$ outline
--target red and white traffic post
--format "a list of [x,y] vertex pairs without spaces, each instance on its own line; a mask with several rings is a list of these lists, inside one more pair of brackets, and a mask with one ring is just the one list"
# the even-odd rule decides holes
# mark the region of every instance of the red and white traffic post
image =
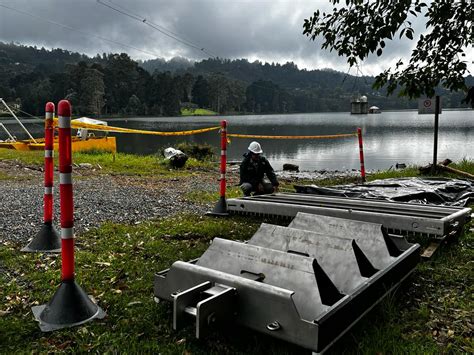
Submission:
[[53,122],[55,110],[55,105],[51,102],[47,102],[45,109],[45,127],[44,150],[44,197],[43,202],[44,222],[39,232],[28,245],[21,251],[34,252],[59,252],[61,247],[60,237],[53,225],[53,206],[54,202],[53,193],[54,169],[54,131]]
[[226,197],[226,176],[227,154],[227,121],[222,119],[220,132],[221,134],[221,150],[220,173],[220,198],[212,212],[208,212],[207,215],[222,216],[228,216]]
[[60,211],[61,233],[61,242],[62,270],[61,277],[62,281],[74,280],[74,215],[73,196],[72,173],[72,154],[71,149],[72,145],[71,138],[71,107],[68,101],[63,100],[59,103],[58,110],[59,146],[59,165],[60,187]]
[[103,318],[105,314],[100,307],[93,303],[81,287],[75,282],[74,267],[74,217],[72,171],[71,118],[71,106],[68,100],[61,100],[58,105],[59,139],[59,161],[60,183],[60,210],[61,232],[61,254],[62,258],[61,285],[49,303],[45,305],[32,307],[33,314],[38,322],[42,331],[51,331],[83,324],[95,318]]
[[361,177],[363,184],[366,180],[366,176],[364,159],[363,144],[362,136],[362,132],[361,128],[358,128],[357,131],[359,146],[359,152],[361,171]]

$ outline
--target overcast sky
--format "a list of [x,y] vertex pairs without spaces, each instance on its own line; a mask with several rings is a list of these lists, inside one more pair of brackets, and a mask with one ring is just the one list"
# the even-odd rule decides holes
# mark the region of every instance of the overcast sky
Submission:
[[[313,69],[330,68],[346,72],[349,68],[345,60],[332,53],[320,49],[321,40],[312,41],[302,34],[304,19],[309,17],[318,8],[323,10],[331,8],[328,0],[130,0],[100,0],[105,3],[167,30],[194,45],[222,58],[244,58],[266,62],[294,62],[301,68]],[[135,59],[151,59],[155,57],[171,58],[177,56],[198,60],[208,57],[203,51],[193,48],[167,36],[142,22],[128,17],[93,0],[0,0],[0,4],[39,17],[33,17],[0,7],[0,42],[14,42],[48,48],[61,48],[91,55],[106,52],[125,52]],[[364,75],[374,75],[410,53],[414,43],[409,41],[397,41],[388,44],[382,57],[371,57],[363,63],[361,69]],[[415,31],[424,31],[422,22],[414,20]],[[47,21],[52,21],[69,26],[75,30],[66,29]],[[350,74],[357,74],[353,68]]]

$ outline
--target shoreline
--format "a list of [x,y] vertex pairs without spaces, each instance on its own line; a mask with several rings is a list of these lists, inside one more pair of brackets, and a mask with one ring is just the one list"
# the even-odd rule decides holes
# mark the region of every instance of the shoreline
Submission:
[[[105,121],[110,120],[128,120],[139,119],[156,118],[163,119],[167,118],[171,119],[182,118],[206,118],[221,117],[244,116],[265,116],[296,115],[309,114],[307,115],[316,114],[325,114],[336,113],[334,114],[346,113],[350,114],[350,110],[343,110],[339,111],[327,111],[305,112],[257,113],[238,112],[228,113],[218,113],[211,115],[189,115],[167,116],[145,115],[147,116],[127,115],[91,115],[87,117]],[[400,108],[402,109],[386,109],[382,112],[418,112],[417,108],[406,109]],[[459,107],[455,108],[443,108],[443,111],[474,111],[474,109],[467,107]],[[0,115],[0,119],[5,123],[16,122],[14,118],[12,118],[10,114],[6,115]],[[42,116],[21,116],[17,115],[17,117],[23,121],[42,119]],[[369,116],[373,114],[359,114],[355,116]],[[74,115],[72,119],[83,117]]]

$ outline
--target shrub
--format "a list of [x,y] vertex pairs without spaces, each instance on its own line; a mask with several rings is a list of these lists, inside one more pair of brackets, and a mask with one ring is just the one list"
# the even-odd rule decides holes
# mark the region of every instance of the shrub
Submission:
[[188,156],[200,161],[210,160],[214,158],[214,148],[210,145],[206,143],[203,144],[184,142],[178,144],[176,148],[182,151]]

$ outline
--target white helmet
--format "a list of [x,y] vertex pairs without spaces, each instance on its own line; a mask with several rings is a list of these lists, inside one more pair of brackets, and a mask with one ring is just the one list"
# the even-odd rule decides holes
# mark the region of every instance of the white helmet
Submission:
[[255,154],[259,154],[263,153],[263,151],[259,143],[255,141],[251,142],[248,148],[248,150]]

